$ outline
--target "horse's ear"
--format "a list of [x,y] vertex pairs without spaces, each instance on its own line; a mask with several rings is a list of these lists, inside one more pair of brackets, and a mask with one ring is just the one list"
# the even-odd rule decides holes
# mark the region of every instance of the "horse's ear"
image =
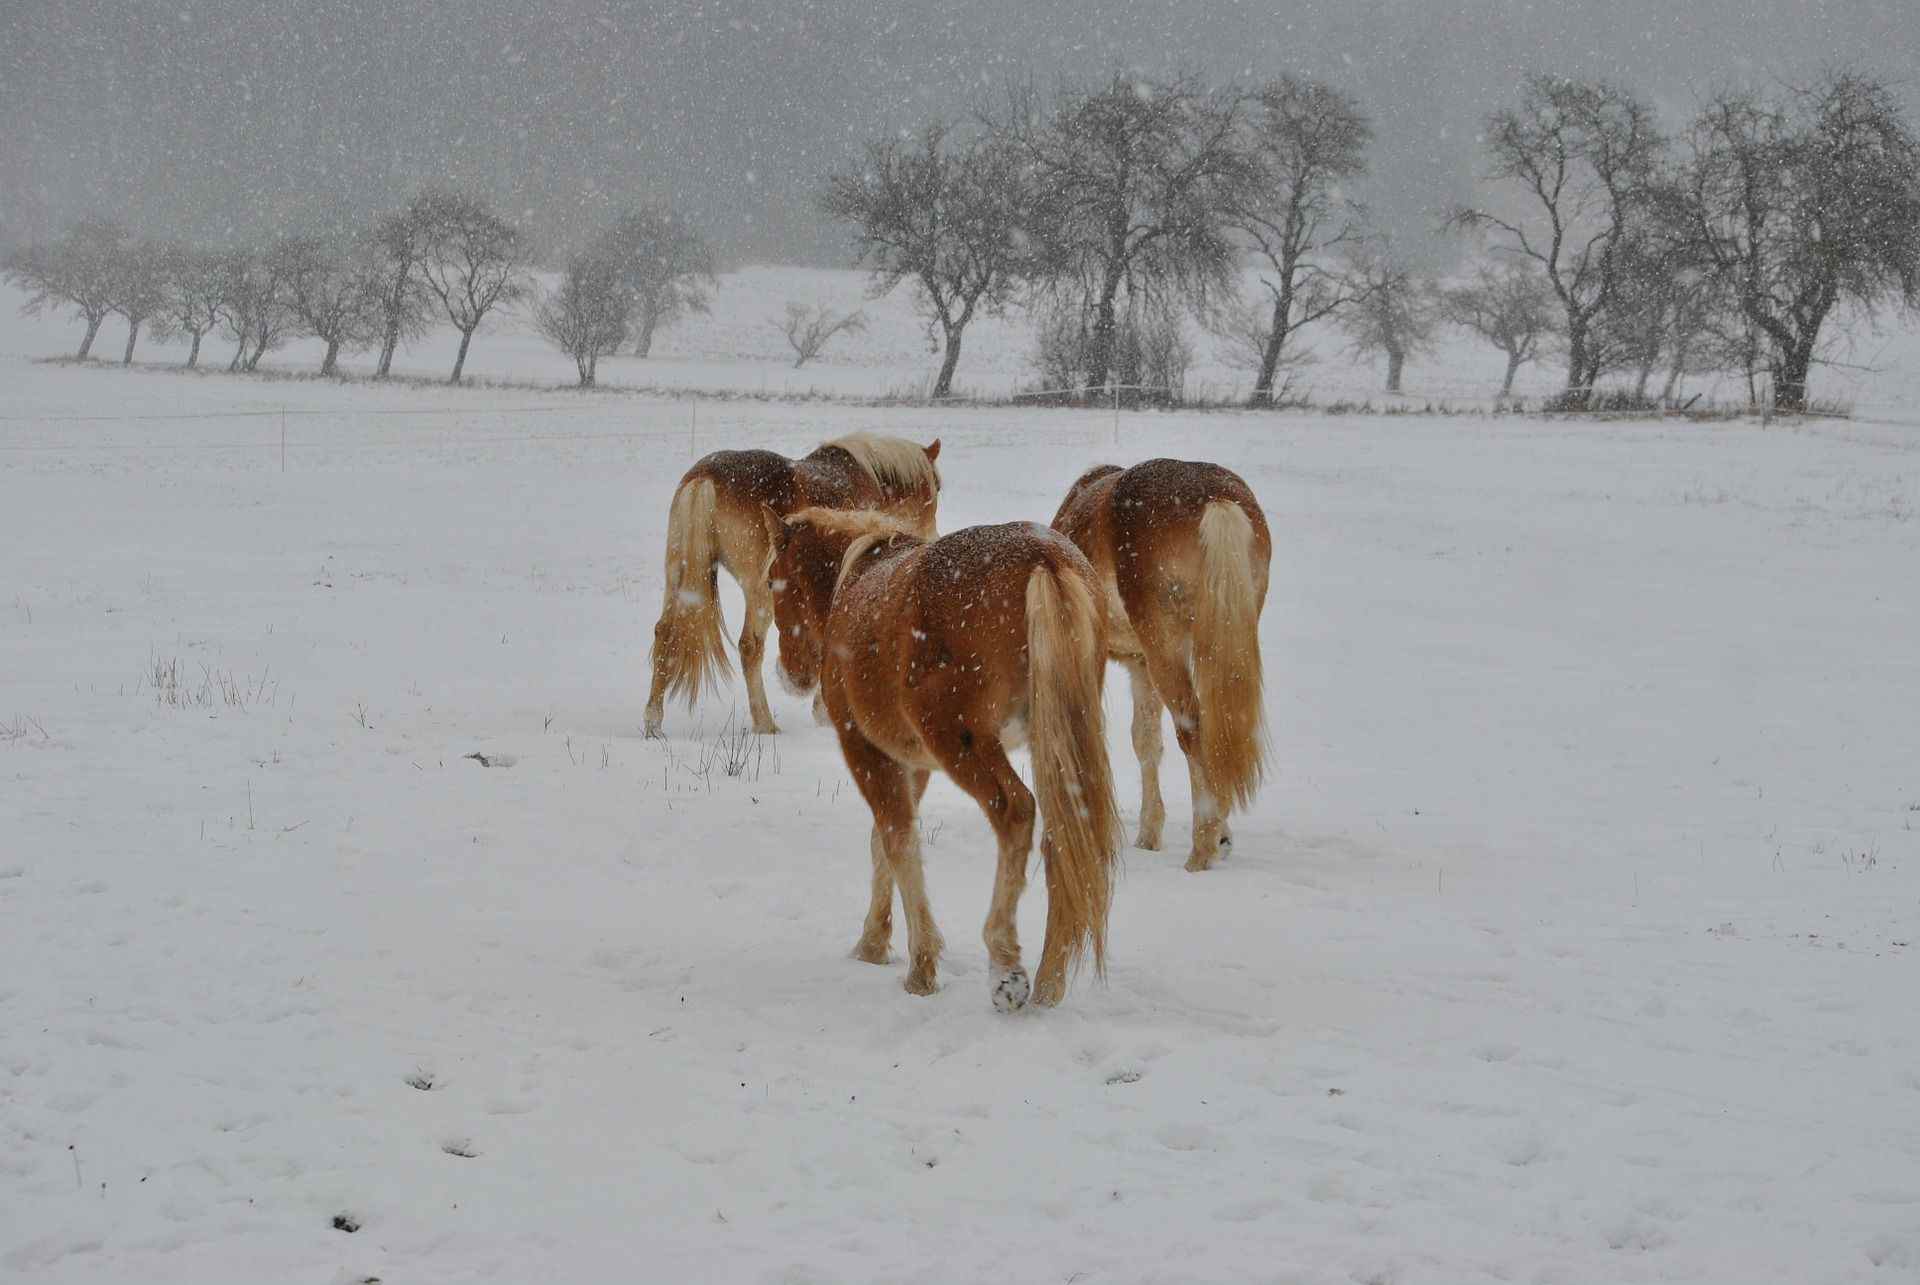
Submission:
[[937,460],[940,451],[941,441],[937,438],[924,448],[929,461]]

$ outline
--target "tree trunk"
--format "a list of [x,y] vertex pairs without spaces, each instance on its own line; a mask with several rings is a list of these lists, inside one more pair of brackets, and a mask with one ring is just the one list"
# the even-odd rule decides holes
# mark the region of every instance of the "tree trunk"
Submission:
[[650,306],[642,305],[640,309],[640,319],[638,324],[634,349],[634,356],[644,358],[649,356],[657,324],[657,311]]
[[192,339],[190,351],[185,363],[186,368],[191,369],[196,368],[204,332],[192,332]]
[[1799,338],[1782,353],[1774,373],[1773,405],[1776,412],[1785,413],[1803,412],[1807,407],[1807,384],[1814,347],[1814,338]]
[[327,346],[319,372],[323,376],[330,376],[336,373],[337,360],[341,341],[336,337],[327,341]]
[[92,345],[103,320],[90,318],[81,344],[77,353],[77,358],[81,360],[87,360]]
[[1637,401],[1644,401],[1646,396],[1646,388],[1652,374],[1653,362],[1643,361],[1638,368],[1634,396]]
[[228,368],[229,373],[237,372],[242,369],[247,348],[247,339],[243,336],[237,343],[236,349]]
[[943,360],[930,396],[936,400],[949,396],[953,377],[961,352],[963,328],[956,325],[943,326],[945,336]]
[[402,309],[407,296],[407,283],[410,275],[411,259],[404,261],[385,301],[385,327],[381,349],[376,371],[376,379],[388,377],[400,338]]
[[126,345],[123,354],[122,365],[131,365],[141,323],[139,320],[129,320],[129,328]]
[[1115,303],[1122,276],[1116,269],[1109,268],[1096,306],[1094,323],[1089,338],[1085,389],[1091,394],[1103,388],[1107,382],[1111,371],[1117,329]]
[[1401,393],[1402,376],[1406,353],[1400,350],[1388,350],[1388,368],[1386,388],[1387,393],[1397,394]]
[[463,331],[455,363],[450,376],[449,382],[455,384],[460,383],[465,362],[473,332],[471,329]]
[[1511,396],[1512,388],[1518,370],[1522,363],[1522,355],[1516,351],[1507,353],[1507,363],[1504,377],[1499,396],[1505,398]]
[[1568,334],[1568,362],[1567,385],[1562,398],[1563,405],[1568,409],[1584,409],[1588,404],[1593,391],[1587,380],[1588,359],[1586,326],[1582,325],[1569,325]]
[[1272,390],[1279,362],[1289,331],[1289,299],[1284,291],[1274,302],[1270,333],[1264,348],[1258,375],[1250,400],[1253,406],[1270,406],[1272,402]]

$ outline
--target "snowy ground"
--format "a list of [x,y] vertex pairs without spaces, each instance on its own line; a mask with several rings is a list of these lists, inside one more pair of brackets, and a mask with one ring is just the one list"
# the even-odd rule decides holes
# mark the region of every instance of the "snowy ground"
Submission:
[[[1920,436],[1884,422],[1800,428],[1556,425],[1524,420],[1125,415],[1081,414],[682,401],[260,381],[31,364],[66,334],[0,323],[0,1246],[0,1280],[28,1282],[865,1281],[1879,1282],[1920,1279],[1920,721]],[[1266,505],[1278,552],[1264,634],[1279,771],[1216,872],[1185,875],[1185,770],[1168,760],[1169,852],[1126,854],[1106,988],[1084,978],[1059,1011],[995,1015],[978,938],[991,878],[990,832],[970,802],[936,781],[925,816],[933,905],[951,945],[937,996],[906,996],[900,972],[847,961],[865,903],[868,823],[828,735],[776,690],[783,733],[727,775],[724,706],[671,715],[665,744],[638,736],[666,497],[690,455],[725,443],[795,450],[856,427],[945,439],[943,525],[1046,516],[1089,461],[1204,456],[1244,471]],[[1108,704],[1125,809],[1138,799],[1117,674]],[[1022,908],[1030,953],[1044,917],[1038,886]]]

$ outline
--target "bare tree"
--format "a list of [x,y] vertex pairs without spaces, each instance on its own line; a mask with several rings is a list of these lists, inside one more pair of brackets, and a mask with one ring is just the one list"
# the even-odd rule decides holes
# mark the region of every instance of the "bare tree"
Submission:
[[833,337],[841,333],[860,333],[866,329],[866,319],[860,310],[840,315],[825,306],[812,307],[796,302],[788,302],[783,319],[775,323],[782,331],[796,355],[793,368],[797,369],[819,354]]
[[1281,367],[1288,341],[1299,329],[1326,318],[1352,300],[1342,276],[1323,262],[1324,255],[1360,238],[1364,211],[1346,192],[1345,185],[1367,173],[1366,150],[1372,139],[1372,123],[1350,95],[1315,81],[1285,75],[1261,88],[1253,100],[1249,131],[1252,172],[1232,203],[1230,219],[1264,262],[1259,280],[1271,297],[1270,315],[1259,331],[1261,340],[1252,404],[1270,405],[1276,371]]
[[590,254],[616,267],[631,312],[629,328],[636,356],[647,357],[658,329],[690,313],[707,313],[715,277],[714,258],[705,239],[665,204],[654,203],[626,212],[595,242]]
[[1499,349],[1508,358],[1499,396],[1510,397],[1515,376],[1522,365],[1539,358],[1543,342],[1556,333],[1557,301],[1542,274],[1535,268],[1510,261],[1499,267],[1481,265],[1470,282],[1440,291],[1436,298],[1440,318],[1470,331]]
[[430,192],[417,196],[405,209],[392,212],[377,220],[370,235],[380,254],[380,346],[374,377],[388,378],[399,345],[424,333],[431,319],[434,301],[421,268],[431,244],[433,212],[447,201],[441,194]]
[[[1225,364],[1253,374],[1257,380],[1264,367],[1272,338],[1273,320],[1270,301],[1263,299],[1243,300],[1223,304],[1209,320],[1208,326],[1220,344],[1218,352]],[[1255,393],[1251,404],[1269,406],[1283,403],[1296,375],[1318,361],[1312,352],[1297,345],[1282,347],[1269,378],[1269,389],[1263,394]]]
[[335,375],[340,351],[373,345],[382,335],[382,300],[387,280],[383,258],[378,246],[369,239],[339,236],[295,236],[282,241],[274,251],[284,277],[286,306],[299,330],[320,340],[325,347],[319,373],[324,376]]
[[598,358],[617,352],[628,337],[632,301],[620,265],[592,252],[570,260],[557,288],[542,293],[535,306],[533,316],[538,332],[574,359],[581,388],[596,385]]
[[1352,305],[1340,313],[1340,324],[1347,333],[1356,354],[1366,356],[1381,352],[1387,359],[1386,392],[1399,394],[1406,360],[1430,347],[1437,318],[1430,293],[1409,262],[1382,241],[1372,240],[1350,246],[1346,288],[1353,297]]
[[87,220],[71,226],[59,239],[49,244],[28,247],[8,256],[4,268],[5,277],[28,296],[20,310],[30,316],[48,309],[70,309],[85,322],[86,328],[76,356],[86,360],[102,323],[114,311],[116,265],[130,235],[123,226],[108,220]]
[[287,305],[286,265],[281,256],[271,251],[240,249],[222,254],[221,332],[237,344],[228,370],[254,372],[265,353],[283,344],[293,330],[294,318]]
[[449,382],[459,383],[473,334],[492,311],[519,301],[527,292],[526,264],[527,246],[519,232],[475,197],[453,193],[431,193],[421,213],[429,229],[429,249],[419,265],[423,279],[461,339]]
[[1629,91],[1604,81],[1584,82],[1537,74],[1527,77],[1518,106],[1493,112],[1485,124],[1485,145],[1492,162],[1489,178],[1519,188],[1520,210],[1510,215],[1486,207],[1461,207],[1452,214],[1454,224],[1490,231],[1502,242],[1501,249],[1538,262],[1561,306],[1568,369],[1565,405],[1586,406],[1597,371],[1591,342],[1596,321],[1611,303],[1620,282],[1620,250],[1643,215],[1664,142],[1654,127],[1651,110]]
[[1146,303],[1185,302],[1201,307],[1230,280],[1237,253],[1227,217],[1251,170],[1240,136],[1241,101],[1237,95],[1209,94],[1192,77],[1151,84],[1116,75],[1102,88],[1063,88],[1050,111],[1041,114],[1030,95],[1018,96],[1004,131],[1021,153],[1039,197],[1032,224],[1039,252],[1033,271],[1047,289],[1081,300],[1089,313],[1086,377],[1089,391],[1108,382],[1123,294]]
[[192,342],[185,364],[189,368],[196,368],[204,336],[218,327],[224,289],[223,264],[219,254],[179,243],[170,243],[161,249],[165,264],[165,299],[149,327],[156,337],[165,341],[185,335]]
[[1837,71],[1774,100],[1742,90],[1716,96],[1692,126],[1678,202],[1692,255],[1727,286],[1743,316],[1769,345],[1775,408],[1786,412],[1806,409],[1808,377],[1826,322],[1843,301],[1869,311],[1889,301],[1908,308],[1920,305],[1920,143],[1887,85],[1855,72]]
[[152,240],[136,243],[122,243],[110,256],[111,295],[114,310],[126,320],[128,329],[122,365],[131,364],[141,327],[165,306],[167,285],[166,277],[167,261],[164,247]]
[[938,400],[949,395],[966,327],[979,310],[1000,313],[1019,286],[1026,264],[1028,243],[1024,231],[1032,195],[1019,157],[1003,138],[992,135],[957,144],[948,125],[936,121],[914,138],[888,138],[868,144],[862,169],[830,176],[821,203],[828,216],[852,224],[857,260],[873,267],[873,295],[884,295],[909,279],[915,283],[920,304],[943,337],[943,358],[930,395]]

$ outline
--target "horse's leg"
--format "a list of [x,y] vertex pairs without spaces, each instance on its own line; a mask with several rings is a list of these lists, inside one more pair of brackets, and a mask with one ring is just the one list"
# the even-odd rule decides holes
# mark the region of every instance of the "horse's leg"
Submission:
[[1017,927],[1017,907],[1026,883],[1026,869],[1032,846],[1036,809],[1034,797],[1015,772],[997,738],[962,739],[967,734],[958,731],[952,743],[932,746],[950,778],[982,807],[998,839],[998,862],[994,887],[983,935],[993,969],[991,998],[995,1008],[1008,1012],[1024,1006],[1033,990],[1022,964]]
[[1142,849],[1157,850],[1162,846],[1165,810],[1159,782],[1159,769],[1163,754],[1162,707],[1143,658],[1130,656],[1122,661],[1129,676],[1133,704],[1132,741],[1141,770],[1142,798],[1139,829],[1136,844]]
[[749,710],[754,732],[761,734],[771,734],[779,731],[771,713],[764,682],[763,663],[766,635],[773,619],[772,595],[769,586],[753,571],[739,578],[746,600],[745,620],[739,639],[740,662],[748,691]]
[[655,627],[655,641],[652,653],[652,677],[650,691],[644,714],[644,735],[650,739],[663,737],[664,702],[666,690],[671,676],[671,661],[667,651],[672,636],[671,609],[664,609]]
[[[915,783],[910,772],[880,750],[851,725],[838,729],[843,754],[856,784],[873,813],[876,837],[900,894],[908,931],[909,971],[904,984],[909,992],[921,995],[933,993],[937,983],[937,964],[944,945],[928,905],[915,814]],[[876,876],[874,890],[877,897],[880,883]]]
[[1188,761],[1193,801],[1193,847],[1185,868],[1192,872],[1204,871],[1214,863],[1227,839],[1225,808],[1212,795],[1198,752],[1201,721],[1205,714],[1200,706],[1185,659],[1185,646],[1175,648],[1159,637],[1149,638],[1143,631],[1142,638],[1154,687],[1168,707],[1175,726],[1177,742]]
[[[892,925],[892,905],[895,883],[880,831],[877,824],[871,835],[871,854],[873,869],[869,911],[859,940],[852,953],[853,958],[870,963],[883,965],[889,962]],[[913,773],[913,798],[917,816],[917,806],[927,787],[931,773],[923,770]]]
[[852,958],[881,966],[889,962],[892,930],[892,904],[894,892],[894,880],[880,829],[876,822],[871,838],[872,877],[870,903],[861,936],[852,952]]

